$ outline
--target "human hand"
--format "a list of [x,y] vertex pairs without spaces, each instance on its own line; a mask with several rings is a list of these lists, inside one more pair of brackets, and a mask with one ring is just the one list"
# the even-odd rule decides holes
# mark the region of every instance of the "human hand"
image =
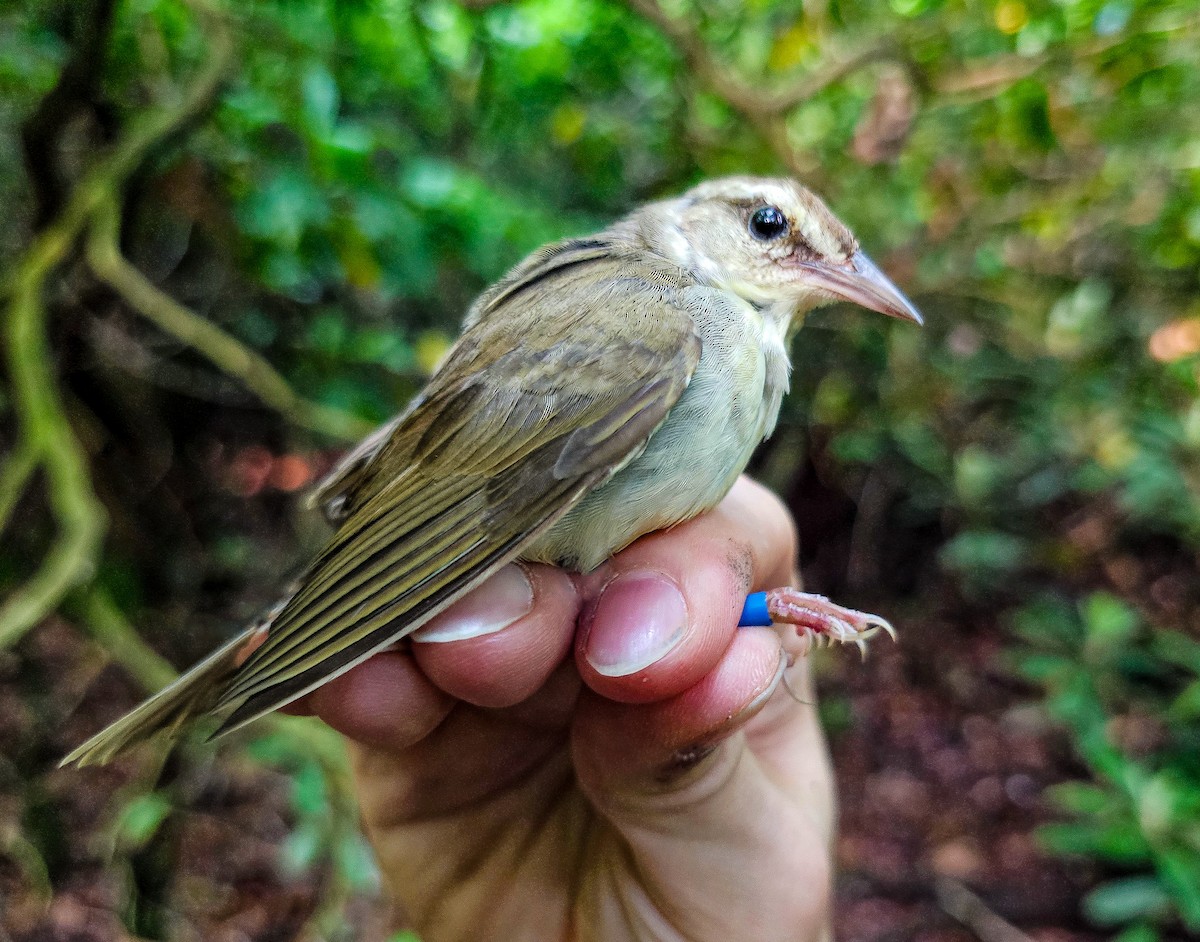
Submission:
[[[425,942],[554,940],[727,942],[820,939],[828,919],[834,803],[828,760],[813,705],[797,703],[781,685],[786,653],[800,648],[794,631],[735,627],[746,593],[795,581],[796,543],[789,515],[775,496],[743,477],[713,513],[641,539],[587,577],[532,563],[509,567],[426,626],[405,649],[381,653],[298,703],[349,737],[364,823],[390,893],[405,908]],[[802,658],[788,675],[793,689],[807,685]]]

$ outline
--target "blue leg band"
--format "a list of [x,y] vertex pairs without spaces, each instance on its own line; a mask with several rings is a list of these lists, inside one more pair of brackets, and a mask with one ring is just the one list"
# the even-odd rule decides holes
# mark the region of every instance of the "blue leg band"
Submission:
[[742,627],[755,626],[769,626],[773,623],[768,612],[766,591],[751,594],[746,598],[738,626]]

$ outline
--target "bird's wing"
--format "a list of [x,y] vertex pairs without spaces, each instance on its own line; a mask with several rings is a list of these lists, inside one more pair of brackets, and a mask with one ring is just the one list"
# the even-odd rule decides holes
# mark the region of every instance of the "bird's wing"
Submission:
[[407,412],[392,419],[377,429],[344,454],[334,467],[318,482],[306,499],[308,508],[319,508],[330,524],[337,525],[348,515],[347,499],[371,472],[372,462],[397,428],[407,416]]
[[679,271],[629,264],[589,240],[539,254],[480,299],[469,327],[424,393],[384,442],[374,443],[342,493],[345,521],[272,624],[267,639],[234,674],[213,709],[225,732],[296,698],[410,632],[510,560],[641,448],[685,389],[700,357],[700,343],[688,310],[685,281]]
[[[330,523],[337,525],[348,517],[355,496],[369,491],[379,469],[376,459],[395,432],[424,401],[424,394],[410,404],[409,408],[372,433],[347,452],[317,484],[307,498],[309,507],[319,507]],[[598,238],[568,240],[545,247],[524,260],[484,293],[475,303],[465,319],[464,328],[470,329],[478,321],[494,312],[517,294],[526,293],[551,276],[585,263],[612,259],[612,248],[608,241]]]

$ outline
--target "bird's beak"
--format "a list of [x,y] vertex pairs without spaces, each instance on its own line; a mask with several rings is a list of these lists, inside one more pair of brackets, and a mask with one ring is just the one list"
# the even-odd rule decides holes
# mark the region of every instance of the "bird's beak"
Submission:
[[893,282],[861,251],[857,251],[843,264],[809,262],[801,263],[809,281],[839,298],[883,314],[923,325],[923,316]]

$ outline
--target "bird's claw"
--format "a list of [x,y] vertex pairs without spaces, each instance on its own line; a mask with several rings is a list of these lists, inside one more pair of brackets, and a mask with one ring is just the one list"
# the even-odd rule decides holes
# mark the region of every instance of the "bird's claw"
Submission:
[[839,606],[823,596],[801,592],[793,588],[785,587],[766,592],[767,611],[773,623],[794,625],[804,645],[805,655],[813,644],[851,643],[858,647],[864,658],[866,654],[866,641],[881,631],[896,639],[895,629],[886,620],[874,615]]

